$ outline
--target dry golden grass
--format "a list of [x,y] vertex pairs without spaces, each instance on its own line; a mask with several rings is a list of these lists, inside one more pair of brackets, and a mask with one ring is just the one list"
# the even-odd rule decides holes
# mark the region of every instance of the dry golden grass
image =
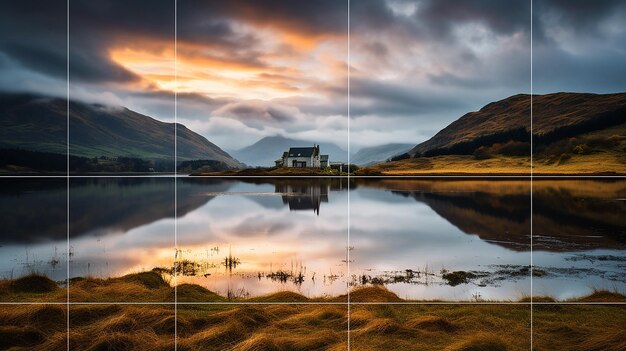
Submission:
[[594,154],[582,155],[572,155],[567,161],[551,163],[546,159],[539,159],[533,162],[533,175],[594,175],[598,174],[617,175],[626,175],[626,151],[623,155],[609,152],[599,152]]
[[484,160],[476,160],[472,155],[447,155],[445,156],[427,157],[422,157],[384,163],[362,168],[353,173],[357,176],[370,176],[380,175],[384,176],[393,175],[393,176],[456,175],[460,176],[467,175],[530,175],[530,157],[513,157],[497,156]]
[[[530,337],[530,304],[501,304],[481,305],[469,304],[427,305],[351,304],[349,323],[347,303],[323,304],[304,298],[296,298],[295,293],[264,296],[262,301],[279,302],[285,297],[301,304],[190,304],[178,305],[176,318],[173,303],[144,305],[112,304],[81,304],[69,306],[70,343],[72,350],[137,350],[156,351],[173,349],[175,335],[180,350],[346,350],[349,324],[352,350],[434,350],[467,351],[528,350]],[[534,326],[535,350],[625,350],[626,344],[623,328],[626,324],[626,306],[564,304],[534,305]],[[1,305],[0,310],[0,349],[21,350],[65,350],[67,343],[67,305],[25,304],[21,305]],[[90,284],[97,290],[85,291],[94,294],[103,293],[103,286],[120,287],[120,281],[126,281],[126,295],[133,289],[143,292],[154,290],[159,297],[163,288],[153,271]],[[385,288],[369,287],[354,290],[352,294],[367,302],[404,302]],[[590,296],[571,301],[590,301],[601,302],[626,301],[624,295],[598,290]],[[55,290],[35,293],[45,302],[47,295],[59,293]],[[189,288],[197,299],[206,290]],[[103,296],[94,296],[94,300],[102,300],[110,294],[106,291]],[[548,298],[537,297],[535,301],[555,301]],[[214,298],[214,294],[207,290],[206,298]],[[86,283],[80,289],[89,289]]]
[[[486,176],[493,175],[508,176],[531,175],[530,158],[522,157],[515,157],[497,156],[484,160],[476,160],[473,156],[465,155],[448,155],[425,158],[416,158],[384,163],[362,168],[355,172],[355,176],[437,176],[446,175],[469,176],[482,175]],[[552,163],[545,159],[536,159],[533,163],[533,175],[538,176],[563,175],[626,175],[626,155],[604,152],[586,155],[573,155],[564,163]]]

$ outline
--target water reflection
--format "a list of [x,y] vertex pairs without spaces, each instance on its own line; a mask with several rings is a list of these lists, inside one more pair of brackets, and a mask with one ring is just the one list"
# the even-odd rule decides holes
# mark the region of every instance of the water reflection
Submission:
[[[282,290],[293,290],[309,296],[334,296],[347,293],[347,264],[346,260],[347,234],[347,181],[338,179],[300,180],[277,179],[272,181],[262,180],[234,181],[224,180],[231,185],[226,193],[206,192],[203,179],[184,180],[197,185],[199,193],[216,195],[215,199],[205,206],[178,219],[178,243],[181,250],[179,260],[197,263],[198,271],[178,278],[179,282],[200,284],[223,295],[240,297],[261,295]],[[236,260],[236,267],[231,268],[230,259]]]
[[39,272],[60,281],[65,280],[67,275],[67,246],[65,240],[67,236],[67,185],[65,179],[33,179],[1,178],[0,186],[0,278],[16,278],[32,272]]
[[275,192],[283,194],[282,197],[283,204],[288,204],[290,211],[309,210],[313,210],[318,216],[319,214],[320,206],[322,202],[328,203],[328,195],[330,191],[330,184],[318,184],[318,186],[313,186],[305,184],[276,184],[275,188]]
[[[309,296],[335,296],[360,285],[383,284],[404,298],[485,299],[514,299],[530,294],[531,188],[527,181],[352,179],[350,203],[351,232],[348,244],[348,185],[345,179],[249,179],[241,180],[206,178],[97,178],[72,180],[70,187],[70,276],[114,276],[158,267],[165,276],[177,271],[180,283],[195,283],[221,294],[236,297],[253,296],[290,289]],[[626,181],[566,180],[533,181],[533,260],[536,267],[532,293],[564,298],[582,295],[594,287],[623,290],[626,286],[624,249],[626,245]],[[37,271],[60,281],[65,280],[67,255],[66,179],[30,180],[3,179],[0,188],[3,230],[0,236],[0,270],[3,277],[14,277]],[[174,237],[174,181],[177,181],[178,241]],[[350,249],[350,273],[346,265]]]

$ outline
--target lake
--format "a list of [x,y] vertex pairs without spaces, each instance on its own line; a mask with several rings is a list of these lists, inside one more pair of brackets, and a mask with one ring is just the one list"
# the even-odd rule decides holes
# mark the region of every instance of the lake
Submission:
[[[65,178],[0,179],[0,208],[2,215],[2,233],[0,237],[0,277],[13,278],[39,271],[62,284],[66,279],[68,257],[70,276],[112,277],[158,268],[172,284],[195,283],[227,297],[251,297],[289,289],[311,297],[336,296],[363,285],[382,284],[403,298],[460,300],[505,299],[516,300],[532,294],[544,295],[562,299],[585,295],[595,289],[626,291],[626,180],[534,180],[532,187],[528,180],[480,180],[358,179],[321,178],[309,179],[154,177],[72,178],[69,186],[70,216],[66,215],[68,193]],[[531,261],[535,268],[531,279]]]

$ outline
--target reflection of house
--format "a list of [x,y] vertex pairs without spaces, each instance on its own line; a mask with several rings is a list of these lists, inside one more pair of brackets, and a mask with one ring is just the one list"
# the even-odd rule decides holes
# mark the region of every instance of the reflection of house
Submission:
[[277,167],[286,167],[293,168],[291,167],[304,168],[326,168],[329,166],[328,155],[321,155],[319,145],[315,145],[312,147],[292,147],[286,152],[284,152],[281,158],[275,161]]
[[282,199],[284,204],[288,204],[290,211],[309,210],[313,210],[318,216],[321,202],[328,202],[328,196],[330,189],[330,186],[321,184],[317,185],[281,185],[277,184],[275,191],[278,193],[282,193]]

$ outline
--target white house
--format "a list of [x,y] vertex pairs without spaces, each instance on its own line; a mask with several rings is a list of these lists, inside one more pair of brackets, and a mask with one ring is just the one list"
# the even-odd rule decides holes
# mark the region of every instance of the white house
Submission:
[[324,168],[328,167],[328,155],[321,155],[319,145],[315,145],[312,147],[292,147],[286,152],[284,152],[281,159],[275,160],[276,166],[282,167],[315,168]]

